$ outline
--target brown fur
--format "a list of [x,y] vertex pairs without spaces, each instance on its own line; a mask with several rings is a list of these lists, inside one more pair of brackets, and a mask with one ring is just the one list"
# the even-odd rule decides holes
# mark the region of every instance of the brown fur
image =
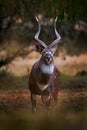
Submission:
[[[50,73],[50,75],[42,73],[41,68],[40,70],[39,62],[36,62],[33,66],[30,74],[29,81],[29,88],[31,92],[31,98],[33,111],[36,111],[36,102],[35,95],[41,95],[43,103],[45,103],[45,104],[47,108],[47,110],[50,106],[50,99],[46,101],[47,100],[42,98],[44,98],[45,95],[47,99],[50,94],[50,97],[52,93],[54,100],[56,103],[57,105],[58,97],[58,87],[60,74],[58,70],[57,70],[55,66],[54,71],[51,75]],[[49,83],[49,86],[43,91],[41,91],[37,83],[38,82],[39,84],[43,84],[45,85]]]

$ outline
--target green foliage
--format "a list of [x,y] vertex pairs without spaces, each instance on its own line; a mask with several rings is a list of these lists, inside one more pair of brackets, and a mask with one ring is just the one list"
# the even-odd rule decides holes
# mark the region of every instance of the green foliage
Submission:
[[60,88],[59,86],[60,90],[66,90],[77,91],[86,89],[87,91],[87,79],[86,81],[87,77],[87,76],[77,76],[75,77],[76,76],[63,75],[65,74],[61,75],[61,79]]
[[62,130],[85,130],[86,127],[87,129],[87,111],[80,114],[74,114],[60,113],[56,113],[55,117],[54,115],[53,117],[51,112],[49,117],[48,115],[48,117],[47,118],[46,113],[41,115],[41,114],[37,113],[39,114],[34,115],[27,111],[26,112],[22,111],[18,112],[20,113],[10,114],[1,114],[0,117],[0,129],[5,130],[11,130],[9,129],[16,130],[14,129],[19,130],[26,130],[24,129],[29,130],[49,130],[47,129],[54,130],[52,129],[59,130],[57,129]]
[[[15,90],[15,89],[19,90],[26,89],[27,91],[28,87],[28,75],[21,77],[17,77],[8,72],[5,71],[5,70],[1,70],[3,71],[0,71],[0,90],[7,90],[5,91],[10,90]],[[83,89],[87,90],[87,76],[76,76],[78,77],[72,76],[61,74],[61,79],[59,87],[60,90],[72,90],[70,91],[83,90]]]
[[8,91],[9,90],[13,90],[18,89],[19,90],[24,89],[28,89],[28,76],[20,77],[16,77],[10,73],[5,71],[6,70],[2,70],[1,72],[0,70],[0,90],[4,90]]

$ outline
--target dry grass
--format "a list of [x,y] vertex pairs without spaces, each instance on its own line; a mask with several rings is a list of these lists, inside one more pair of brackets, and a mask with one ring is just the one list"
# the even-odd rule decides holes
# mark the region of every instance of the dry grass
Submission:
[[[66,55],[66,59],[64,61],[64,58],[63,60],[61,56],[57,57],[54,58],[55,63],[60,72],[68,75],[75,75],[78,71],[82,71],[83,70],[87,71],[87,54],[82,54],[79,56],[73,56],[71,57]],[[23,76],[27,74],[28,74],[31,69],[33,64],[40,58],[40,55],[38,53],[34,52],[32,52],[32,53],[25,57],[19,57],[14,60],[8,67],[8,71],[12,73],[16,76]]]

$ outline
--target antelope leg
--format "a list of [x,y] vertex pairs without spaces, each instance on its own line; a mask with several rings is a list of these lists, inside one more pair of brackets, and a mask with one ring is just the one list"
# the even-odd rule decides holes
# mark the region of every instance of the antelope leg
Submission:
[[31,98],[32,108],[33,112],[36,112],[36,95],[31,93]]
[[51,99],[50,95],[41,95],[42,100],[45,105],[47,109],[47,110],[51,108],[50,103],[50,99]]

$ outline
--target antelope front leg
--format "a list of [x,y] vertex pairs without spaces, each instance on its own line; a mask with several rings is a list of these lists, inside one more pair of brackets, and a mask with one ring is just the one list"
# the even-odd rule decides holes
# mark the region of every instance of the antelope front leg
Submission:
[[36,95],[31,93],[31,98],[32,108],[33,112],[36,112]]
[[58,103],[58,93],[53,93],[53,97],[55,102],[55,109],[57,109]]
[[48,95],[41,95],[42,100],[45,105],[48,111],[51,107],[50,105],[50,101],[51,99],[50,94]]

